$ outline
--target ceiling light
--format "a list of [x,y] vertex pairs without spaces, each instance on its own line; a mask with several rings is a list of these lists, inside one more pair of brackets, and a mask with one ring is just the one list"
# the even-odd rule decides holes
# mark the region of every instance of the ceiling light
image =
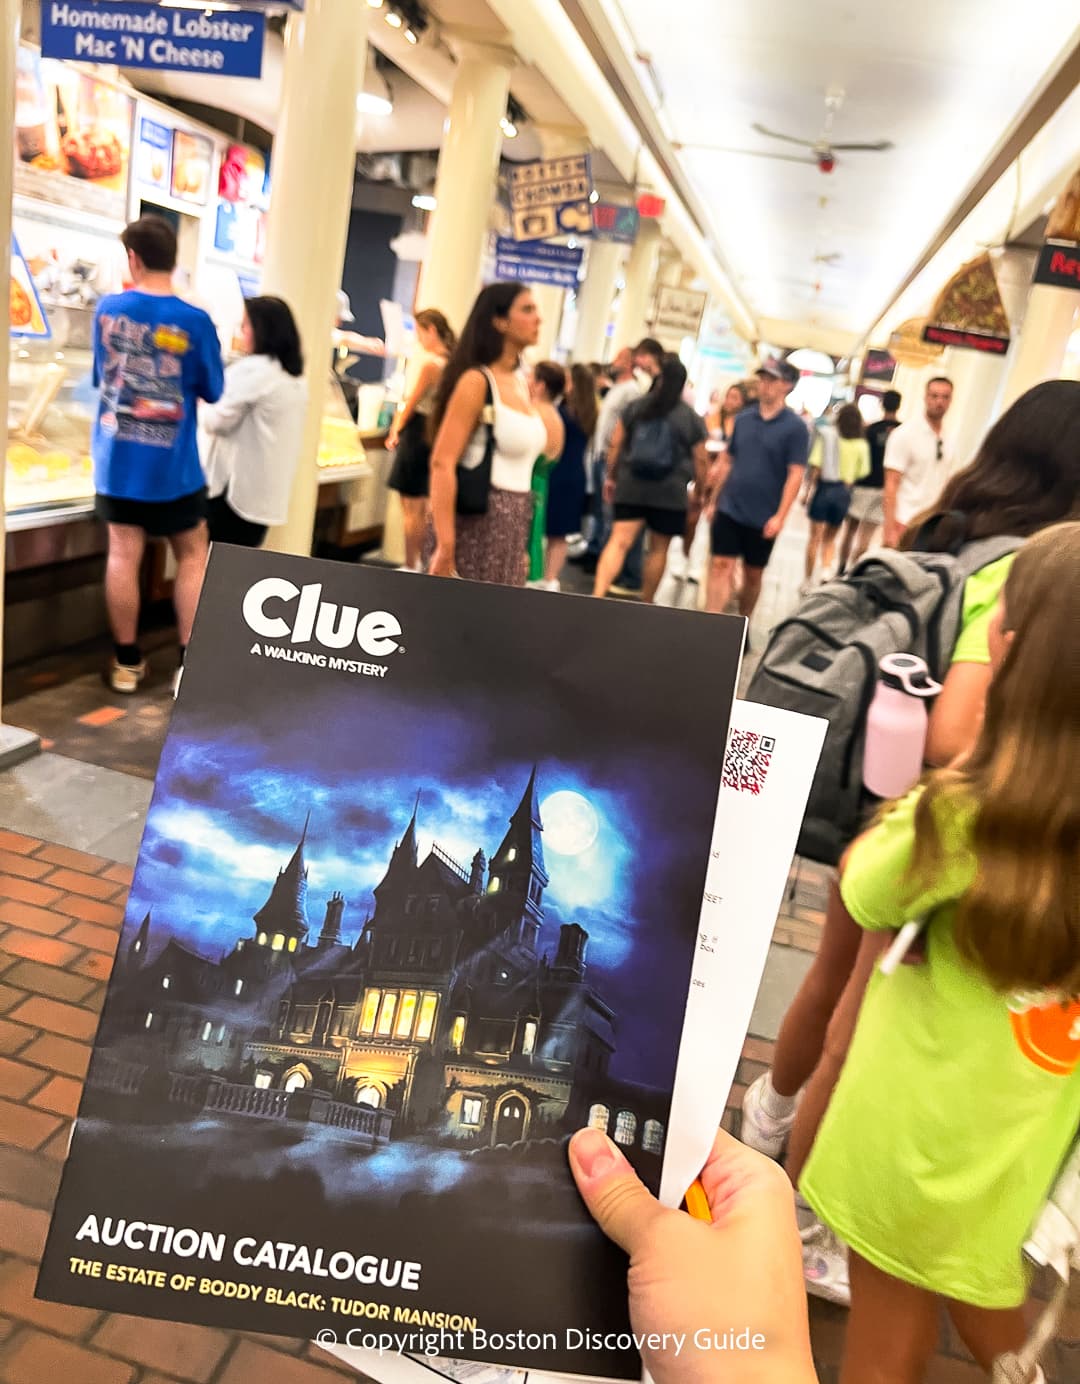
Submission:
[[369,115],[388,116],[393,112],[392,94],[386,79],[374,64],[370,64],[365,74],[362,90],[356,97],[356,107],[358,112]]
[[382,7],[384,0],[367,0],[368,6],[373,9],[378,9]]
[[410,27],[406,27],[404,31],[404,36],[407,42],[414,45],[418,44],[418,37],[414,30]]
[[594,189],[590,194],[589,198],[590,204],[596,204],[599,200],[599,193]]
[[385,19],[387,24],[394,28],[401,28],[404,22],[401,15],[396,11],[391,9],[386,12]]
[[435,196],[431,194],[416,194],[411,198],[411,203],[414,208],[426,211],[435,211],[437,204]]
[[504,116],[500,122],[500,127],[505,137],[511,139],[515,138],[518,133],[516,125],[508,118]]

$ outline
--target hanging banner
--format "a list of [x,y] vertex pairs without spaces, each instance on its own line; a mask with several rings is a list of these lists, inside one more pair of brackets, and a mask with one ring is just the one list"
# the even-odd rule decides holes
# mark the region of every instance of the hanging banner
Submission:
[[1047,241],[1042,248],[1036,264],[1033,282],[1076,290],[1080,290],[1080,243],[1061,241]]
[[657,291],[653,328],[658,335],[677,337],[697,336],[707,301],[707,294],[693,290],[678,288],[668,285],[660,285]]
[[865,354],[862,366],[861,377],[863,381],[887,384],[893,381],[897,367],[897,361],[888,351],[870,348]]
[[585,235],[590,232],[592,224],[590,197],[592,190],[591,164],[589,155],[583,154],[512,165],[507,176],[514,239],[521,241],[543,240],[561,234]]
[[1010,343],[1010,325],[999,291],[990,254],[986,252],[965,264],[946,284],[929,314],[922,338],[927,342],[939,346],[951,346],[1004,356]]
[[637,236],[640,224],[640,214],[636,207],[602,202],[592,204],[592,227],[594,238],[629,245],[633,244]]
[[522,282],[534,285],[576,290],[583,256],[583,249],[560,245],[543,243],[523,245],[515,240],[499,237],[496,243],[495,279]]
[[84,62],[163,70],[175,70],[253,78],[260,78],[266,17],[260,11],[244,12],[175,8],[123,0],[41,0],[41,43],[43,56]]

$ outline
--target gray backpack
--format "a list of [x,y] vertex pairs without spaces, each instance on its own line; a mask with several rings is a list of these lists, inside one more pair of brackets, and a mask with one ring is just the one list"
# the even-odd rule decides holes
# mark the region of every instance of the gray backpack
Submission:
[[870,800],[862,784],[862,764],[867,713],[876,688],[879,662],[886,654],[908,652],[926,660],[932,677],[942,682],[960,631],[964,584],[973,573],[1019,548],[1022,539],[999,537],[967,543],[958,554],[879,550],[861,560],[845,577],[826,582],[804,598],[793,615],[776,626],[748,688],[747,699],[825,718],[829,724],[799,839],[797,854],[833,866],[861,827]]

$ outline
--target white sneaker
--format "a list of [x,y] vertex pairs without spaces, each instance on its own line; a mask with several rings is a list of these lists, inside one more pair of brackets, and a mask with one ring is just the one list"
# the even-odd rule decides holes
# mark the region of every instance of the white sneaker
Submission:
[[850,1307],[850,1293],[847,1248],[828,1227],[818,1221],[809,1227],[800,1231],[803,1247],[804,1278],[808,1294],[844,1307]]
[[111,689],[118,693],[129,695],[137,692],[140,684],[147,672],[147,666],[144,660],[136,665],[128,665],[119,663],[114,657],[110,665],[107,681]]
[[548,591],[557,592],[561,592],[561,581],[557,578],[549,579],[543,584]]
[[762,1097],[767,1076],[767,1072],[755,1080],[744,1093],[742,1108],[743,1113],[740,1134],[741,1142],[773,1159],[778,1159],[783,1151],[795,1118],[794,1111],[786,1117],[778,1118],[769,1115],[763,1107]]

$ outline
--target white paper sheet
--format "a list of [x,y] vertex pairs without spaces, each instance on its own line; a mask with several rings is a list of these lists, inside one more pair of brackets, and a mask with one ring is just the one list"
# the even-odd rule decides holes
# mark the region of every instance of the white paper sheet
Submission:
[[[661,1182],[661,1202],[677,1207],[707,1159],[734,1078],[785,889],[800,825],[826,730],[826,721],[738,699],[733,706],[728,753],[715,821],[711,854],[673,1095]],[[563,1384],[567,1377],[467,1361],[419,1357],[352,1348],[322,1340],[323,1349],[383,1384],[432,1384],[441,1379],[456,1384]]]

